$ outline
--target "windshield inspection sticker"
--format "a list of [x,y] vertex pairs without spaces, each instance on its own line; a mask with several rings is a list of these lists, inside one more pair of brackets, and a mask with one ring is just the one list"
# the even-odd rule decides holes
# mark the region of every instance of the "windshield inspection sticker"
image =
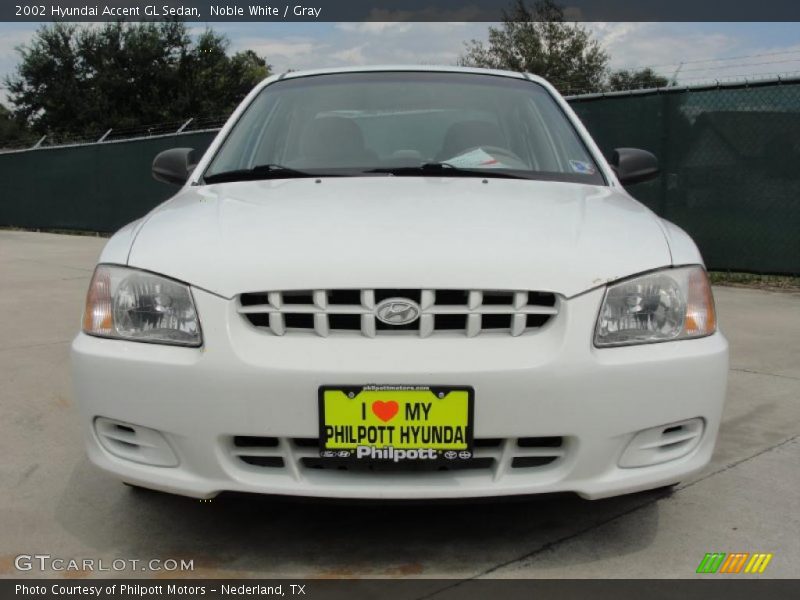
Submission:
[[576,160],[571,159],[569,162],[574,172],[582,174],[590,175],[595,173],[594,167],[589,163],[584,161]]

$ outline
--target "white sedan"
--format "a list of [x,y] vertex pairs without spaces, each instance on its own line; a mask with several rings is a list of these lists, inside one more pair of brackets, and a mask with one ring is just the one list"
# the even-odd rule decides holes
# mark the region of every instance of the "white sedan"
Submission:
[[102,253],[88,292],[82,329],[72,344],[74,383],[91,461],[129,484],[206,499],[224,491],[348,498],[457,498],[569,491],[593,499],[674,484],[703,468],[710,459],[720,423],[728,366],[728,344],[717,328],[713,298],[701,256],[689,236],[633,199],[621,186],[657,176],[656,157],[642,150],[619,148],[607,162],[569,106],[546,81],[528,74],[447,67],[377,67],[288,73],[265,80],[250,93],[200,159],[187,147],[162,152],[152,164],[155,178],[182,186],[175,196],[113,236]]

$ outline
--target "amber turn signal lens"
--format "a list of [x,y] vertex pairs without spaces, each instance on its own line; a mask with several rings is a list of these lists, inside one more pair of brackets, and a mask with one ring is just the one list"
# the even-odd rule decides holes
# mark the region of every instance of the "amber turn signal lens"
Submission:
[[716,319],[714,302],[710,283],[706,271],[701,268],[695,268],[689,272],[687,290],[687,307],[684,325],[684,336],[689,337],[705,336],[712,334],[716,329]]
[[87,333],[97,335],[111,335],[113,327],[111,283],[110,274],[101,266],[96,269],[91,281],[87,295],[86,303],[83,321],[83,330]]

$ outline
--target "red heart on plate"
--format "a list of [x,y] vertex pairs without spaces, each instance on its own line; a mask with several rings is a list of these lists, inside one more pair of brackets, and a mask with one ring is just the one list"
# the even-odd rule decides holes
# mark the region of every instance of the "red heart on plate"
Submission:
[[372,411],[378,418],[385,422],[390,421],[397,413],[399,409],[398,403],[395,401],[375,401],[372,405]]

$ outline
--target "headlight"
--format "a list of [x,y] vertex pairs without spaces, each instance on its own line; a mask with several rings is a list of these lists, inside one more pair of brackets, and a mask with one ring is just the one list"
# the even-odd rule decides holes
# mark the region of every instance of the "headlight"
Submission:
[[714,333],[716,329],[715,311],[711,289],[705,269],[697,266],[662,270],[608,285],[596,326],[594,344],[599,347],[640,344],[701,337]]
[[145,342],[189,346],[199,346],[202,342],[199,322],[189,287],[173,280],[150,273],[129,268],[100,264],[95,271],[88,291],[82,331],[91,335]]

